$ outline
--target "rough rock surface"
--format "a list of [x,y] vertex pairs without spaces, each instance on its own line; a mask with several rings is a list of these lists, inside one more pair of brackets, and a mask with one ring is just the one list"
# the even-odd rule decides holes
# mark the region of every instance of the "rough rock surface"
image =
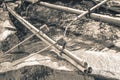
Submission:
[[[62,64],[69,66],[65,69],[67,67],[63,67],[59,69],[64,69],[66,70],[70,68],[71,65],[69,64],[65,61],[59,60],[60,61],[56,60],[59,59],[57,55],[54,55],[50,53],[50,49],[49,49],[39,55],[42,55],[47,56],[52,58],[52,61],[50,61],[50,64],[53,64],[55,65],[54,66],[52,65],[52,69],[44,66],[49,66],[48,65],[44,63],[42,63],[46,65],[41,67],[42,66],[38,63],[39,61],[40,60],[34,57],[22,62],[19,66],[16,67],[20,68],[17,70],[9,71],[5,73],[1,73],[0,78],[2,80],[11,80],[9,79],[18,80],[46,80],[74,80],[102,80],[111,80],[103,77],[105,78],[101,77],[104,76],[109,77],[114,76],[110,79],[112,80],[116,80],[113,78],[119,78],[119,75],[115,74],[116,72],[119,74],[116,70],[120,71],[119,70],[119,53],[120,49],[118,45],[119,45],[119,38],[120,38],[119,34],[120,30],[118,27],[105,23],[98,21],[91,20],[88,18],[83,17],[81,20],[77,20],[74,24],[70,26],[69,30],[68,30],[66,38],[67,38],[67,44],[66,48],[68,49],[78,56],[84,58],[88,63],[91,66],[95,69],[95,68],[99,68],[100,71],[95,75],[83,75],[81,72],[79,76],[77,72],[71,71],[73,72],[66,71],[62,71],[54,70],[59,68]],[[42,24],[47,24],[49,29],[49,31],[45,33],[50,37],[55,40],[61,36],[63,35],[64,29],[69,22],[78,15],[74,14],[71,14],[51,9],[39,5],[35,5],[31,7],[29,13],[28,11],[28,16],[24,16],[26,11],[22,10],[21,12],[19,9],[16,9],[20,14],[28,20],[39,29]],[[8,66],[11,66],[10,62],[14,61],[23,57],[27,56],[32,53],[39,51],[41,49],[47,45],[45,44],[37,38],[33,37],[22,45],[22,49],[14,50],[8,55],[0,54],[1,58],[0,57],[0,62],[6,62],[1,65],[6,65],[8,69],[9,68],[11,68]],[[16,35],[12,36],[10,40],[6,40],[9,42],[7,43],[11,43],[14,45],[21,41],[30,35],[32,34],[27,30],[29,29],[23,28],[23,25],[22,25],[12,17],[13,18],[11,18],[17,29],[17,31]],[[69,1],[65,3],[64,2],[64,1],[54,1],[51,3],[68,6],[74,8],[86,10],[86,5],[84,5],[80,2],[77,3],[73,1]],[[31,64],[33,64],[31,60],[35,61],[35,65],[40,65],[38,66],[23,67],[30,65],[29,61],[30,59]],[[98,62],[97,60],[95,61],[94,59],[98,59]],[[10,49],[11,45],[10,47],[7,47]],[[6,45],[5,47],[2,48],[6,48]],[[54,64],[56,61],[57,63]],[[4,57],[1,56],[5,55],[4,56]],[[100,70],[102,69],[103,71]]]

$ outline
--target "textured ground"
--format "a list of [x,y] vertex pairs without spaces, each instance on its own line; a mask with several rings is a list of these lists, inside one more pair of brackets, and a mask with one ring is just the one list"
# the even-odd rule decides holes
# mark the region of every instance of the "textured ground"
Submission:
[[[81,57],[87,61],[88,61],[90,66],[101,69],[104,71],[98,72],[100,75],[104,73],[107,77],[111,77],[108,75],[112,75],[115,79],[116,75],[118,79],[119,76],[114,73],[111,72],[112,71],[114,72],[116,69],[119,73],[119,67],[118,69],[119,63],[119,49],[120,51],[119,44],[120,38],[119,34],[120,30],[119,27],[98,21],[95,21],[85,17],[81,20],[76,21],[73,25],[71,25],[67,33],[67,38],[66,36],[67,42],[67,49],[68,49],[78,56]],[[64,80],[80,80],[78,79],[85,80],[103,80],[106,78],[100,79],[103,77],[95,76],[94,78],[92,74],[92,77],[91,77],[80,75],[75,72],[62,71],[52,70],[56,68],[55,67],[50,65],[56,65],[58,69],[62,64],[62,67],[62,69],[65,69],[66,67],[63,67],[63,65],[65,66],[67,65],[67,70],[68,69],[73,69],[70,64],[63,60],[57,60],[58,57],[54,54],[51,54],[50,48],[44,52],[39,55],[46,56],[52,58],[49,67],[53,68],[52,69],[44,67],[38,66],[24,67],[20,69],[15,71],[11,71],[7,73],[1,74],[1,80],[10,80],[10,79],[12,75],[13,80],[33,80],[34,77],[38,78],[34,80],[57,80],[61,79]],[[38,28],[43,24],[47,24],[49,29],[46,33],[48,36],[55,40],[61,36],[63,35],[64,29],[69,22],[78,15],[66,13],[64,12],[51,9],[39,5],[35,5],[29,10],[33,10],[28,13],[27,21],[28,20]],[[11,62],[24,56],[26,56],[41,49],[47,45],[45,44],[37,38],[35,37],[34,37],[20,46],[8,55],[7,56],[6,54],[4,58],[0,58],[0,62],[9,61]],[[16,27],[18,31],[17,31],[16,35],[9,37],[9,40],[6,40],[3,45],[5,46],[1,49],[6,52],[10,47],[16,44],[24,39],[30,35],[32,34],[18,22],[13,20],[14,24]],[[76,3],[73,1],[69,1],[65,3],[60,1],[56,1],[51,3],[68,6],[74,8],[85,10],[86,10],[86,4],[85,6],[82,2],[78,2]],[[18,8],[17,10],[20,14],[26,18],[25,14],[25,11],[20,11]],[[46,72],[45,75],[46,77],[41,76],[42,73],[43,75],[45,71]],[[30,74],[27,70],[31,71],[31,73]],[[98,58],[98,61],[94,60]],[[51,63],[55,61],[55,64]],[[66,78],[64,78],[64,75],[66,75]],[[35,61],[33,58],[30,59]],[[1,54],[2,57],[4,54]],[[22,70],[24,71],[22,73],[21,69]],[[93,65],[93,61],[95,61],[94,63]],[[42,70],[46,70],[44,71],[40,71]],[[109,15],[111,15],[110,12]],[[24,61],[23,64],[25,63]],[[17,74],[19,75],[14,75]],[[19,77],[14,77],[17,76]]]

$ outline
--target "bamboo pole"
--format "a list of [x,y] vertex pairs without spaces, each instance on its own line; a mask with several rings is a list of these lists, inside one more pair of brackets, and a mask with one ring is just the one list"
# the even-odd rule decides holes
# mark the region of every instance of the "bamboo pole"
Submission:
[[97,8],[107,2],[109,0],[105,0],[101,2],[93,7],[88,11],[86,11],[81,14],[75,18],[67,25],[65,29],[64,36],[66,35],[67,30],[70,25],[71,25],[77,20],[81,18],[87,14],[91,11],[95,10]]
[[[57,42],[54,44],[52,44],[36,52],[31,54],[31,55],[28,56],[21,59],[19,59],[17,60],[12,62],[12,66],[15,66],[21,63],[25,60],[37,54],[41,53],[51,47],[55,45],[56,43],[57,45]],[[31,38],[29,37],[25,39]],[[58,41],[60,39],[56,40]],[[34,33],[33,35],[35,35]],[[43,24],[43,26],[44,26],[44,25]],[[42,27],[42,26],[41,25],[41,27]],[[32,35],[31,36],[32,38]]]
[[[49,45],[55,44],[56,42],[50,38],[45,34],[41,31],[39,30],[27,21],[24,19],[10,8],[7,6],[8,11],[19,21],[26,27],[35,34],[37,32],[40,34],[36,34],[36,36]],[[73,60],[78,64],[82,67],[80,67],[76,66],[76,65],[69,61],[69,59],[65,59],[68,61],[73,65],[77,67],[77,68],[83,72],[87,69],[88,69],[88,65],[87,62],[86,62],[73,54],[69,51],[66,49],[63,50],[63,51],[65,55],[72,59]],[[61,51],[62,50],[62,46],[56,45],[54,45],[55,49],[58,49],[56,50]]]
[[[5,54],[9,53],[11,51],[17,47],[25,42],[37,34],[39,33],[34,33],[36,34],[33,34],[28,37],[21,42],[14,46],[4,53]],[[46,26],[44,25],[43,25],[42,28]]]
[[4,53],[5,54],[9,53],[11,51],[17,47],[25,42],[34,36],[36,34],[33,34],[21,42],[14,46]]
[[[109,0],[105,0],[101,2],[90,9],[90,11],[92,11],[99,7],[108,1]],[[76,18],[73,20],[76,20],[80,18],[89,13],[89,11],[86,11],[82,13]]]
[[[104,15],[95,13],[91,13],[90,16],[92,19],[98,20],[112,24],[117,25],[119,26],[120,24],[120,18],[116,17],[112,17],[107,15]],[[67,7],[58,5],[51,4],[46,2],[42,2],[42,0],[39,4],[46,7],[54,9],[63,11],[75,14],[80,14],[84,12],[86,12],[81,10],[80,10]]]
[[33,53],[30,55],[21,59],[19,59],[15,61],[12,62],[12,66],[15,66],[21,63],[27,59],[31,57],[36,55],[37,54],[41,53],[54,45],[56,44],[51,44],[53,45],[50,45],[37,52]]

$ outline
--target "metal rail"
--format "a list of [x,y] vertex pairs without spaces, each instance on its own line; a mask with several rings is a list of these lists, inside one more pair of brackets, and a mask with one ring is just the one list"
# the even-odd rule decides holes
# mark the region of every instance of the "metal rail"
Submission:
[[[19,15],[9,7],[7,6],[8,11],[19,21],[32,32],[33,32],[33,34],[37,35],[36,36],[49,45],[51,45],[55,44],[57,45],[52,46],[55,47],[53,48],[61,52],[62,48],[63,47],[57,44],[56,43],[56,41],[55,41],[48,37],[48,36],[38,29],[31,24]],[[86,62],[73,54],[69,51],[66,49],[63,50],[63,51],[65,55],[66,56],[64,56],[67,61],[68,61],[73,65],[83,72],[87,72],[86,71],[90,73],[92,72],[91,69],[91,67],[88,67],[88,66],[87,62]],[[34,33],[39,33],[37,34]]]

